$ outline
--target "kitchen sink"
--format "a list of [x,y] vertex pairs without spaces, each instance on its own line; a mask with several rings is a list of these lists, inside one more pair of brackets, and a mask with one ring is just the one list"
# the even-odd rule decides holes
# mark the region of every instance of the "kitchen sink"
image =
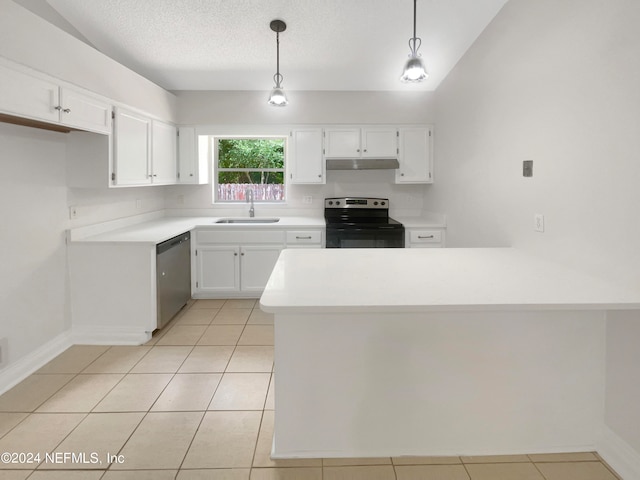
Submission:
[[276,223],[281,220],[278,218],[223,218],[214,222],[220,224],[259,224],[266,223],[264,224],[272,223]]

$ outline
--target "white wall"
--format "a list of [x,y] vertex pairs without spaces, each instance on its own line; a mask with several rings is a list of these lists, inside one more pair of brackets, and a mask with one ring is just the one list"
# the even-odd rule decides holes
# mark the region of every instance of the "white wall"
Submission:
[[[12,367],[70,328],[66,263],[65,230],[71,227],[95,223],[164,209],[166,187],[114,189],[100,188],[67,188],[68,143],[74,135],[97,135],[86,133],[64,134],[0,123],[0,161],[2,168],[0,179],[0,253],[0,339],[8,338],[8,368]],[[9,0],[0,0],[0,56],[40,71],[169,120],[175,118],[175,96],[157,86],[46,22]],[[69,218],[69,205],[77,206],[78,218],[72,222]],[[0,373],[5,374],[10,370],[4,367]],[[0,382],[0,391],[7,387]]]
[[0,324],[0,338],[8,337],[8,360],[10,364],[30,353],[70,328],[67,299],[66,251],[64,231],[67,225],[67,191],[65,181],[65,162],[66,152],[64,134],[42,131],[0,123],[0,160],[2,172],[0,176],[0,216],[2,223],[0,230]]
[[[212,134],[229,130],[229,124],[238,127],[233,131],[251,134],[265,133],[263,129],[255,129],[254,125],[268,126],[268,133],[277,133],[287,136],[289,131],[288,125],[359,124],[417,124],[434,123],[435,115],[433,92],[353,92],[339,91],[287,92],[290,104],[284,108],[275,108],[267,104],[268,89],[263,92],[223,91],[200,92],[196,91],[176,92],[178,101],[178,123],[185,125],[202,125],[207,127],[201,130]],[[280,207],[258,205],[257,212],[277,212],[286,209],[288,213],[322,215],[324,197],[355,195],[387,197],[391,199],[391,214],[418,215],[422,210],[424,185],[394,185],[394,171],[384,171],[327,172],[327,184],[315,186],[293,185],[289,187],[287,205]],[[212,185],[197,187],[171,187],[167,196],[167,208],[199,210],[203,213],[214,211],[237,212],[247,210],[245,205],[230,206],[212,205]],[[313,196],[312,205],[302,203],[302,196]]]
[[313,91],[299,91],[287,92],[289,105],[283,108],[273,107],[267,104],[269,91],[176,91],[178,102],[178,124],[244,124],[312,124],[335,123],[371,123],[375,124],[412,123],[432,123],[435,117],[433,92],[406,91],[400,92]]
[[54,26],[10,0],[0,0],[0,55],[6,58],[95,92],[112,99],[138,108],[167,120],[174,120],[175,96]]
[[[640,3],[634,0],[563,0],[510,0],[436,92],[436,183],[425,191],[425,204],[448,215],[447,241],[450,246],[482,246],[515,245],[529,251],[608,278],[630,288],[640,288],[640,224],[637,211],[640,201],[640,162],[637,155],[640,150],[640,88]],[[606,425],[640,456],[640,390],[640,360],[637,353],[639,314],[634,311],[608,314]],[[534,159],[534,178],[522,178],[522,160]],[[545,233],[534,233],[534,213],[545,214]]]
[[[449,214],[448,240],[454,245],[516,245],[628,283],[640,284],[640,251],[635,240],[640,236],[640,222],[634,221],[640,196],[637,180],[640,176],[639,148],[640,56],[639,3],[632,0],[589,0],[541,1],[513,0],[507,4],[437,91],[436,185],[426,192],[426,201]],[[533,232],[533,213],[545,214],[545,234]],[[522,160],[534,159],[534,178],[522,177]]]

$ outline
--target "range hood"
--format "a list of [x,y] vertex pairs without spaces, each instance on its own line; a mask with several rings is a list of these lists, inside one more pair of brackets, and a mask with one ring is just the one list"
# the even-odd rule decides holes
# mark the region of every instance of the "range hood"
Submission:
[[348,158],[344,159],[326,159],[326,170],[360,170],[383,169],[399,169],[399,163],[397,159],[393,158],[383,158],[379,159],[375,158]]

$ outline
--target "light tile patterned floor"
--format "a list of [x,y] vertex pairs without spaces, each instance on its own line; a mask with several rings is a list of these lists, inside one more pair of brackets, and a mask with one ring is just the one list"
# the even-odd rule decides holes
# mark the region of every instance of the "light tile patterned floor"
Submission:
[[[24,464],[0,463],[0,479],[58,480],[119,480],[426,480],[616,480],[615,474],[593,453],[470,457],[425,457],[273,460],[269,457],[273,431],[273,318],[259,310],[255,300],[200,300],[193,303],[144,346],[74,346],[0,397],[0,452],[47,453],[56,461]],[[75,462],[63,455],[75,453]]]

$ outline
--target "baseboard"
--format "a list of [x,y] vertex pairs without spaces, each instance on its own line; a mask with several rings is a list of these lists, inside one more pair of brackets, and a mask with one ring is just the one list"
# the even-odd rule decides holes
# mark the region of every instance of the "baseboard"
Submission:
[[605,425],[602,435],[598,444],[597,452],[607,464],[609,464],[623,480],[640,480],[640,453],[634,449],[625,441]]
[[92,345],[140,345],[145,343],[151,339],[152,333],[143,331],[138,328],[114,327],[73,327],[71,333],[71,339],[73,344]]
[[11,364],[0,372],[0,394],[4,393],[16,385],[74,344],[69,331],[61,334],[24,357]]

